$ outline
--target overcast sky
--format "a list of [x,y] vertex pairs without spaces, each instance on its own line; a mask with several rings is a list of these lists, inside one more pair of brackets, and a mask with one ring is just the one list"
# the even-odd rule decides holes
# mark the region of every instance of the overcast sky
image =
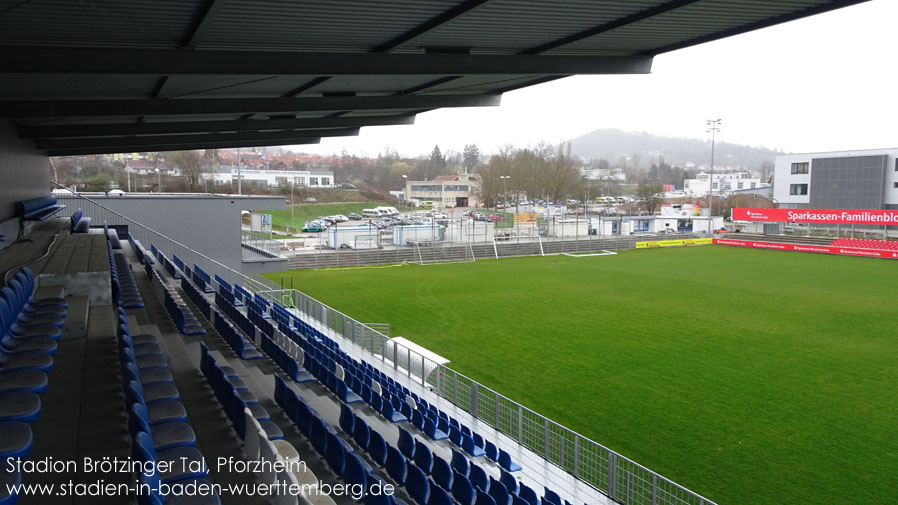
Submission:
[[324,154],[338,153],[344,148],[357,155],[375,156],[387,145],[405,156],[427,155],[437,143],[443,151],[461,151],[466,143],[476,143],[483,153],[491,153],[504,144],[523,146],[544,140],[557,143],[596,129],[613,128],[677,137],[707,138],[705,119],[723,119],[719,140],[796,152],[898,147],[898,38],[894,29],[898,16],[898,0],[875,0],[856,6],[657,56],[650,75],[608,76],[576,76],[504,94],[500,107],[444,109],[418,115],[414,126],[364,127],[359,137],[323,139],[318,146],[297,146],[294,150]]

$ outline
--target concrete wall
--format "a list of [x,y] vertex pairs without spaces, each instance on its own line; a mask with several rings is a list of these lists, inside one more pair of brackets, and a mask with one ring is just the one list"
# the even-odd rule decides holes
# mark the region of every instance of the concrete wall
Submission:
[[[104,206],[177,241],[244,274],[286,271],[286,259],[244,262],[241,244],[241,210],[285,210],[285,199],[280,197],[197,194],[174,194],[130,193],[123,196],[85,193],[85,196]],[[74,208],[83,207],[85,213],[93,218],[92,225],[101,225],[105,218],[111,226],[128,224],[116,216],[90,207],[88,203],[82,200],[66,202]],[[151,246],[146,239],[140,239],[148,250]],[[165,253],[169,253],[163,243],[158,243]]]
[[17,237],[20,221],[16,214],[16,202],[24,200],[48,195],[50,191],[50,171],[49,158],[34,148],[33,142],[19,139],[14,125],[9,121],[0,119],[0,233],[6,237],[7,241],[0,244],[0,249],[9,244]]

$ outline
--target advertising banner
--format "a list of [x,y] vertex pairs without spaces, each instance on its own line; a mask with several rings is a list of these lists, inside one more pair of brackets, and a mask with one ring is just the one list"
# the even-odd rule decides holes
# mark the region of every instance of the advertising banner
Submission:
[[898,210],[852,209],[786,209],[764,208],[733,208],[732,213],[732,220],[739,221],[785,222],[840,224],[876,225],[891,225],[898,226]]
[[703,245],[712,244],[712,238],[700,238],[698,239],[665,240],[661,241],[648,241],[636,242],[635,247],[638,248],[648,248],[671,247],[690,245]]
[[530,212],[532,213],[518,213],[514,214],[514,221],[516,224],[533,223],[537,223],[537,213]]
[[806,252],[879,258],[898,259],[898,252],[886,250],[858,249],[854,248],[810,245],[779,243],[763,242],[739,240],[719,239],[714,238],[712,242],[716,245],[723,245],[743,247],[789,251]]

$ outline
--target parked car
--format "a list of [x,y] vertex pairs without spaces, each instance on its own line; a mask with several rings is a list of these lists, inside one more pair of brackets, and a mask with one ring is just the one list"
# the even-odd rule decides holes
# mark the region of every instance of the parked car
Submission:
[[449,215],[445,213],[437,212],[436,212],[432,214],[432,218],[435,219],[449,219]]
[[316,203],[317,201],[317,199],[313,197],[307,197],[309,198],[305,198],[303,201],[307,203]]
[[501,214],[492,214],[488,216],[488,220],[492,222],[496,222],[503,221],[505,220],[505,216]]
[[349,218],[345,215],[338,214],[333,216],[336,220],[338,222],[344,222],[349,221]]
[[362,218],[362,216],[360,214],[352,212],[353,213],[349,213],[347,216],[349,220],[361,220]]
[[320,216],[316,219],[320,222],[324,222],[327,226],[330,226],[337,222],[336,221],[333,217],[334,216],[326,216],[322,217]]
[[321,232],[326,230],[326,227],[322,226],[321,223],[312,221],[313,222],[307,222],[303,225],[302,232]]
[[474,217],[475,221],[478,221],[489,222],[490,220],[487,214],[481,213],[477,213]]

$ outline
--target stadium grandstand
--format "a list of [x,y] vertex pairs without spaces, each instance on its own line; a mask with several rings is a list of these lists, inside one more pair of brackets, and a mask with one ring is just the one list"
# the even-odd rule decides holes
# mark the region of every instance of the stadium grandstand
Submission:
[[329,136],[354,135],[364,126],[410,124],[417,113],[444,107],[496,106],[504,92],[578,74],[648,73],[655,55],[860,3],[856,0],[756,2],[689,0],[612,2],[478,0],[283,2],[232,0],[9,1],[0,4],[0,214],[2,293],[0,297],[0,504],[98,503],[365,504],[416,503],[420,505],[707,504],[713,502],[474,383],[446,376],[440,367],[321,304],[236,271],[169,238],[164,228],[152,229],[86,198],[56,201],[48,156],[303,144]]

